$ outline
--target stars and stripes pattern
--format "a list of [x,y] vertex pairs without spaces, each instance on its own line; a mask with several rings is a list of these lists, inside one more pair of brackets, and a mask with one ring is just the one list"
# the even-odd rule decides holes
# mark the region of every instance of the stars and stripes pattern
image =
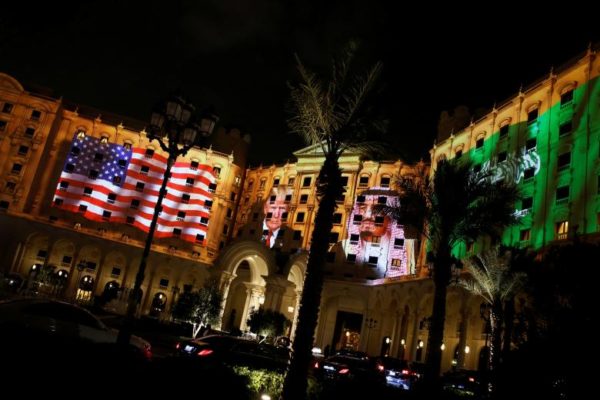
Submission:
[[[102,222],[127,223],[148,233],[168,159],[151,150],[110,143],[104,138],[97,138],[77,133],[73,139],[72,146],[65,163],[54,197],[53,206],[83,215],[87,219]],[[212,167],[192,161],[175,162],[172,168],[155,233],[155,238],[178,237],[187,241],[203,244],[206,238],[212,203],[212,195],[216,188],[216,179]]]

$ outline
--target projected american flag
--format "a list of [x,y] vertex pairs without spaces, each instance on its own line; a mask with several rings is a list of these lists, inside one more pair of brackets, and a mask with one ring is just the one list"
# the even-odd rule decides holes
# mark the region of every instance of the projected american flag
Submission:
[[[55,194],[53,206],[83,215],[87,219],[102,222],[125,223],[148,232],[165,170],[167,159],[151,150],[109,143],[102,139],[76,133],[73,139],[72,146],[65,162]],[[156,238],[179,237],[187,241],[203,244],[206,237],[212,203],[212,195],[216,188],[216,180],[212,167],[195,162],[184,161],[175,163],[172,169],[155,234]]]

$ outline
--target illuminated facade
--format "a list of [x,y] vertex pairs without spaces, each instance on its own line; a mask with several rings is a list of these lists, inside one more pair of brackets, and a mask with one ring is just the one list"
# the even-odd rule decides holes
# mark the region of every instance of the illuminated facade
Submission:
[[[204,244],[172,238],[156,239],[146,276],[141,313],[153,313],[166,318],[175,298],[184,287],[199,287],[209,274],[218,277],[225,296],[221,326],[224,330],[245,329],[249,312],[260,307],[277,310],[295,322],[302,289],[317,203],[314,187],[323,159],[317,146],[295,151],[296,162],[245,169],[245,142],[238,132],[222,133],[213,139],[232,150],[193,149],[185,160],[213,166],[218,178]],[[133,283],[146,234],[126,224],[93,221],[50,206],[75,132],[81,131],[97,139],[106,136],[109,143],[160,150],[147,140],[142,124],[106,117],[69,106],[59,99],[28,93],[13,78],[0,74],[0,207],[1,269],[29,277],[33,268],[51,267],[66,274],[64,296],[82,300],[101,293],[110,285],[119,285],[122,300]],[[439,158],[471,158],[476,168],[491,169],[496,179],[512,178],[519,183],[525,196],[517,211],[523,216],[521,225],[507,230],[503,242],[538,249],[577,233],[595,235],[599,231],[600,199],[600,62],[591,51],[497,107],[462,131],[440,141],[431,149],[432,172]],[[399,161],[370,161],[353,154],[343,154],[340,161],[346,191],[336,210],[325,271],[325,281],[315,342],[323,349],[345,347],[424,362],[433,294],[420,238],[392,222],[371,214],[373,204],[395,203],[394,176],[411,173],[415,166]],[[476,370],[486,341],[485,324],[478,309],[481,301],[451,286],[448,293],[442,370],[455,365]],[[455,250],[460,256],[468,252],[465,243]],[[123,301],[114,303],[115,310],[122,311]],[[475,243],[469,251],[481,250],[481,243]]]
[[[155,159],[164,154],[161,149],[147,139],[143,123],[72,106],[59,99],[28,92],[12,77],[0,73],[0,235],[3,244],[0,258],[3,271],[10,271],[25,277],[48,268],[61,275],[60,293],[64,297],[84,301],[102,293],[106,288],[119,289],[121,301],[133,285],[146,236],[144,232],[134,226],[143,206],[143,200],[133,200],[127,214],[135,218],[131,224],[125,223],[125,218],[90,214],[96,192],[87,194],[88,201],[81,201],[74,213],[66,210],[67,198],[55,194],[68,192],[64,189],[70,158],[75,158],[75,142],[88,143],[84,140],[117,149],[138,148],[156,154]],[[221,131],[217,135],[235,137],[215,139],[234,144],[232,153],[226,154],[210,149],[193,148],[181,161],[210,166],[211,174],[216,176],[216,187],[212,187],[212,204],[205,204],[203,210],[210,218],[203,227],[207,234],[200,240],[185,241],[172,236],[155,240],[143,288],[142,313],[168,311],[174,297],[186,287],[199,287],[208,275],[211,266],[230,235],[231,220],[239,195],[244,169],[236,160],[236,150],[245,148],[238,132],[228,133]],[[121,312],[125,302],[114,301],[113,307]],[[103,168],[95,167],[92,160],[91,168],[103,173]],[[113,206],[120,200],[108,197]],[[81,133],[82,141],[73,137]],[[143,196],[147,188],[137,192]],[[246,154],[239,154],[242,161]]]

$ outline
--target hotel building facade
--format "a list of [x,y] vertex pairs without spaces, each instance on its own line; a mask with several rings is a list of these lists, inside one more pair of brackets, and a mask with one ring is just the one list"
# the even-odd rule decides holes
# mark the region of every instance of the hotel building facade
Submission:
[[[221,324],[222,330],[245,329],[249,312],[260,307],[277,310],[295,323],[316,211],[315,183],[323,158],[317,146],[295,151],[296,162],[275,166],[245,167],[248,140],[237,131],[220,130],[214,135],[212,148],[193,148],[185,158],[213,169],[216,179],[205,240],[194,244],[174,237],[155,240],[142,290],[144,294],[139,312],[166,319],[181,290],[199,288],[210,275],[218,279],[225,296]],[[53,207],[54,195],[76,132],[113,143],[162,152],[146,136],[143,123],[106,115],[67,104],[63,100],[26,91],[13,77],[0,73],[0,269],[5,273],[18,274],[27,280],[36,269],[48,269],[64,276],[61,297],[84,302],[112,287],[121,288],[119,298],[108,305],[123,313],[124,300],[135,279],[146,233],[126,224],[92,221],[79,214]],[[594,236],[599,230],[600,194],[600,62],[592,49],[502,104],[464,129],[438,141],[431,150],[431,172],[441,158],[469,157],[476,169],[490,169],[496,177],[514,179],[526,194],[517,211],[523,216],[521,224],[505,231],[504,243],[538,249],[570,237],[573,232]],[[343,154],[340,161],[345,188],[334,217],[315,345],[332,349],[343,347],[424,362],[433,294],[421,238],[371,211],[375,204],[395,204],[394,177],[413,173],[416,168],[429,168],[426,164],[406,164],[400,160],[382,161],[366,160],[355,154]],[[480,300],[451,285],[448,296],[442,371],[456,365],[476,370],[488,336],[479,312]],[[460,256],[482,249],[482,242],[458,247]]]

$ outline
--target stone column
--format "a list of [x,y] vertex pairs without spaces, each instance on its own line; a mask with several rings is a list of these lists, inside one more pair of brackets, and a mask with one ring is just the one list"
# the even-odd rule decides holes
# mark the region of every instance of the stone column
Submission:
[[256,310],[260,307],[260,299],[264,294],[264,289],[262,286],[250,283],[243,283],[246,287],[246,291],[247,295],[241,322],[240,327],[242,331],[246,330],[247,326],[247,321],[250,315],[251,311]]
[[407,347],[408,351],[407,353],[409,361],[414,361],[416,356],[417,347],[418,343],[419,323],[420,313],[416,309],[413,314],[413,318],[412,333],[409,341],[407,337]]
[[223,326],[223,322],[224,312],[226,308],[227,303],[231,284],[236,277],[236,275],[231,273],[227,271],[223,271],[221,275],[219,285],[219,289],[222,295],[221,310],[220,308],[218,322],[214,329],[221,330]]
[[278,312],[282,312],[281,307],[283,298],[286,292],[287,287],[293,286],[293,284],[285,279],[280,277],[263,277],[266,282],[265,300],[263,306],[266,310],[272,310]]

